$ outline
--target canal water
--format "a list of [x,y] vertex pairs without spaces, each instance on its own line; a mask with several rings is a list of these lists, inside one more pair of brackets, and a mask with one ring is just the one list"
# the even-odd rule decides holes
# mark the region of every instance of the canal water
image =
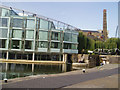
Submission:
[[49,74],[54,74],[66,72],[74,70],[72,69],[72,65],[70,64],[65,64],[51,65],[45,64],[47,65],[37,64],[23,64],[9,63],[0,63],[0,74],[2,77],[1,79],[3,80],[5,78],[9,79],[22,77],[34,75],[38,75]]

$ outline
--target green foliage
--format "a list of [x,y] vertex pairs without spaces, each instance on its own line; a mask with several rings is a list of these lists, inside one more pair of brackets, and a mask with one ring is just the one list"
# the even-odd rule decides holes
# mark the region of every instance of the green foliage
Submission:
[[[84,36],[82,32],[79,32],[78,41],[79,45],[78,43],[78,53],[86,53],[87,55],[89,49],[90,50],[94,50],[95,49],[94,44],[95,46],[95,41],[91,39],[87,38],[85,35]],[[83,52],[83,50],[84,50],[84,51]]]
[[119,48],[120,51],[120,39],[118,38],[110,38],[104,42],[102,41],[96,41],[88,38],[84,35],[83,34],[82,32],[79,32],[78,41],[78,53],[89,53],[86,51],[90,50],[99,49],[97,48],[102,49],[112,49]]

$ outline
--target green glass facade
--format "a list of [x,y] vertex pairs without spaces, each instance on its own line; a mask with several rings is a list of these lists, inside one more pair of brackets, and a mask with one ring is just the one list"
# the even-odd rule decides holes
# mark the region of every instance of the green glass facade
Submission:
[[[0,50],[4,52],[11,52],[24,53],[33,52],[37,55],[39,56],[38,53],[42,53],[42,52],[50,54],[60,54],[67,53],[71,54],[74,53],[78,53],[77,47],[78,43],[77,39],[78,35],[78,32],[74,30],[70,30],[66,28],[62,29],[56,29],[56,27],[52,21],[50,20],[49,20],[34,16],[21,16],[17,14],[14,10],[3,8],[1,6],[0,10],[2,11],[0,18],[0,38],[1,42],[2,42],[0,46]],[[67,50],[70,50],[68,53]]]

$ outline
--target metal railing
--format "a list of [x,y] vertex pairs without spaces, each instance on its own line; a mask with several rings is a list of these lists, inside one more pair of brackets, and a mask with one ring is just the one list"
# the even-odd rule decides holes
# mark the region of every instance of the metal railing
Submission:
[[60,21],[50,18],[47,17],[42,15],[38,15],[38,14],[27,11],[15,8],[2,5],[0,5],[0,7],[4,8],[15,11],[17,13],[22,13],[24,17],[25,14],[29,15],[33,15],[34,18],[34,16],[39,18],[42,19],[53,22],[54,23],[56,23],[55,27],[56,25],[57,29],[62,29],[58,27],[60,26],[58,25],[62,25],[62,28],[65,29],[65,27],[69,30],[73,30],[77,31],[82,30],[69,24],[65,23],[61,21]]

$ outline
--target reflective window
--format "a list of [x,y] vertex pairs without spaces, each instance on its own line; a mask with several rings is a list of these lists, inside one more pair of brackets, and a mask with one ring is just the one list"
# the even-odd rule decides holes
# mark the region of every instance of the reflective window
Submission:
[[72,44],[72,49],[77,49],[77,45],[76,44]]
[[1,44],[0,45],[0,48],[6,48],[7,46],[7,40],[3,39],[1,41],[0,39],[0,43],[3,43]]
[[44,29],[48,30],[48,21],[41,19],[40,20],[40,28],[42,29]]
[[0,17],[2,14],[2,8],[0,6]]
[[60,43],[56,42],[52,42],[51,44],[51,48],[60,48]]
[[48,32],[46,31],[39,31],[39,40],[47,40],[48,38]]
[[39,44],[39,48],[48,48],[48,42],[40,41]]
[[10,45],[12,45],[12,49],[21,49],[21,41],[17,40],[12,40],[12,44]]
[[34,29],[35,29],[35,20],[31,19],[27,19],[27,28]]
[[64,43],[64,49],[71,49],[71,44],[69,43]]
[[23,27],[23,19],[13,18],[13,20],[12,27],[16,27],[21,28]]
[[78,36],[76,34],[72,34],[72,42],[77,42],[77,40]]
[[13,29],[12,32],[12,38],[22,38],[22,30],[17,29],[19,30]]
[[5,9],[2,9],[2,16],[9,16],[9,10]]
[[18,15],[15,11],[11,10],[9,11],[10,13],[10,15],[14,16],[18,16]]
[[64,33],[64,41],[71,41],[72,37],[71,38],[71,33]]
[[49,22],[49,29],[52,30],[50,29],[55,30],[55,26],[53,22]]
[[0,18],[0,27],[7,27],[8,25],[8,19],[6,18]]
[[52,34],[51,39],[54,40],[60,40],[60,33],[58,32],[52,32]]
[[32,30],[26,30],[26,39],[33,39],[34,37],[34,31]]
[[33,49],[33,42],[31,41],[25,41],[25,49]]
[[0,29],[0,38],[7,38],[8,29]]

